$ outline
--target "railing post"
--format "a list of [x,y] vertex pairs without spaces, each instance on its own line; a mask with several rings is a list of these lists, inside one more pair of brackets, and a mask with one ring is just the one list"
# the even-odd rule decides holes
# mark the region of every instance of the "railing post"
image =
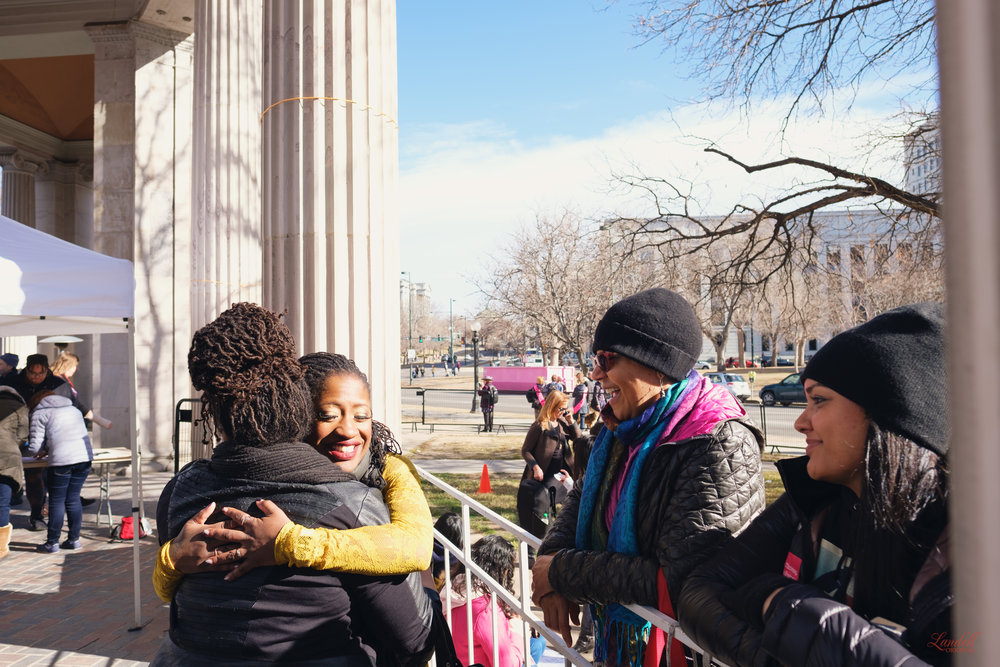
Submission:
[[[519,567],[520,599],[522,608],[526,611],[530,609],[531,599],[531,590],[530,571],[527,566],[528,562],[528,545],[524,540],[519,540],[518,554],[519,560]],[[522,615],[522,636],[524,664],[527,665],[530,653],[530,648],[531,626],[527,621],[525,615]]]

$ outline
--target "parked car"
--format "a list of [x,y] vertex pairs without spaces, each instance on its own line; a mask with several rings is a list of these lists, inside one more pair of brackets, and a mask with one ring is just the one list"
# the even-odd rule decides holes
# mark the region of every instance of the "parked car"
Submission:
[[745,379],[741,375],[735,374],[712,372],[704,375],[708,378],[715,384],[720,384],[724,386],[735,396],[741,400],[745,400],[749,398],[751,394],[749,386]]
[[709,370],[715,366],[715,364],[713,361],[705,360],[698,360],[695,365],[695,369],[700,370]]
[[799,373],[794,373],[787,376],[779,382],[763,386],[758,394],[762,403],[769,406],[779,402],[782,406],[787,406],[794,402],[805,402],[806,398],[804,388],[801,382]]

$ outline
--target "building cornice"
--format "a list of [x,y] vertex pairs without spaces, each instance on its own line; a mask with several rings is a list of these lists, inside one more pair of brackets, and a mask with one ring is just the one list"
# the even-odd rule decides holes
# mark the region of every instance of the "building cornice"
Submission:
[[93,159],[93,141],[65,141],[0,114],[0,144],[18,148],[45,158],[54,158],[68,162],[83,161],[89,161]]

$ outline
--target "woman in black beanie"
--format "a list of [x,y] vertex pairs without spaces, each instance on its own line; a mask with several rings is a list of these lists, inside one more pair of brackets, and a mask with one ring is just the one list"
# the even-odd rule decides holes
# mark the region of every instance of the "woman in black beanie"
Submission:
[[[671,615],[686,574],[712,554],[728,535],[737,533],[764,508],[764,491],[760,468],[761,437],[758,431],[745,420],[745,410],[729,393],[692,370],[701,351],[703,337],[693,309],[679,294],[659,288],[638,293],[613,305],[598,324],[594,337],[595,362],[592,379],[601,381],[609,400],[600,414],[605,425],[593,445],[585,477],[575,485],[540,546],[533,572],[533,598],[543,609],[546,623],[571,643],[569,622],[582,604],[589,604],[594,620],[595,660],[610,665],[656,664],[660,656],[646,653],[662,650],[662,635],[624,605],[632,603],[656,607]],[[672,664],[683,664],[684,657],[678,646]]]
[[[730,665],[791,664],[897,665],[918,659],[935,664],[948,664],[955,640],[950,631],[951,596],[947,544],[947,451],[949,446],[945,394],[943,306],[928,302],[892,310],[839,335],[822,347],[802,372],[808,404],[794,425],[806,438],[806,456],[777,463],[787,491],[710,562],[693,572],[680,595],[679,621],[693,640]],[[975,635],[967,632],[963,641],[975,643]]]

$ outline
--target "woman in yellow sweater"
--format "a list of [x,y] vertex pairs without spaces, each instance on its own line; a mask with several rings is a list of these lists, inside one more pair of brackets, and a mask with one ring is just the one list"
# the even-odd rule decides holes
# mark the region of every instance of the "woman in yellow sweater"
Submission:
[[274,503],[264,499],[256,503],[264,516],[257,518],[233,508],[222,508],[234,530],[217,523],[206,524],[214,509],[214,502],[186,524],[180,534],[161,548],[153,576],[156,593],[169,602],[183,575],[216,570],[231,570],[226,579],[236,578],[258,566],[279,564],[369,575],[401,574],[426,569],[430,564],[433,545],[433,531],[431,515],[412,464],[403,455],[388,427],[372,419],[369,382],[354,362],[340,354],[312,353],[301,358],[316,410],[316,419],[306,440],[331,459],[332,464],[354,474],[360,481],[382,490],[392,523],[346,530],[307,528],[293,523]]

